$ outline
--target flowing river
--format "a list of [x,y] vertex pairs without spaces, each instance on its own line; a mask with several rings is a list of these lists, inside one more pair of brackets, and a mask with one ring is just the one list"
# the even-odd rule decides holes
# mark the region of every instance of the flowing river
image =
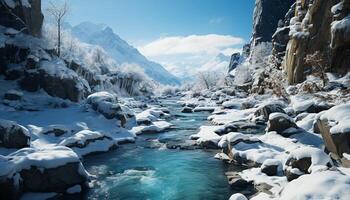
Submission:
[[99,199],[162,200],[194,200],[199,199],[214,200],[229,199],[231,192],[224,173],[227,166],[222,161],[214,159],[215,152],[203,150],[188,150],[166,149],[164,144],[154,143],[158,140],[169,141],[187,140],[190,135],[197,133],[199,127],[207,123],[206,119],[209,114],[204,112],[187,114],[181,113],[181,106],[177,104],[175,99],[162,100],[161,104],[169,109],[171,114],[175,117],[169,121],[175,125],[175,128],[167,132],[156,134],[147,134],[139,136],[135,144],[131,144],[121,145],[116,151],[88,157],[84,162],[87,170],[92,174],[96,175],[97,179],[94,187],[87,192],[84,197],[86,199]]

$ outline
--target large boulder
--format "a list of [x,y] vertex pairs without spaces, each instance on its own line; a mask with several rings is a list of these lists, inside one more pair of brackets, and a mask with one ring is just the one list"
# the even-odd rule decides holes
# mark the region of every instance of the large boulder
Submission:
[[342,159],[344,154],[350,154],[350,104],[342,104],[344,105],[339,105],[332,108],[322,114],[317,121],[317,128],[320,132],[325,143],[326,149],[333,154],[331,154],[334,159],[338,160]]
[[272,131],[276,131],[276,132],[284,137],[288,137],[298,131],[298,127],[295,123],[293,119],[287,115],[283,113],[274,113],[270,114],[267,126],[267,130],[268,132]]
[[136,125],[136,118],[134,114],[130,109],[125,106],[122,106],[119,104],[116,96],[108,92],[102,91],[103,92],[98,92],[90,95],[88,96],[86,101],[88,105],[90,105],[92,109],[102,114],[105,118],[110,119],[116,119],[120,121],[120,125],[123,127],[131,128],[132,126]]
[[1,187],[0,195],[6,195],[4,199],[7,199],[13,197],[13,199],[22,192],[50,192],[65,193],[67,189],[71,188],[72,186],[79,185],[85,187],[89,177],[77,155],[70,149],[66,147],[53,147],[45,149],[24,148],[7,156],[0,156],[0,161],[2,168],[0,175],[0,186],[6,186],[5,188]]
[[41,0],[25,0],[27,1],[19,0],[7,0],[5,1],[1,1],[0,6],[1,13],[0,14],[0,25],[13,28],[18,30],[22,30],[22,32],[30,34],[36,37],[41,37],[42,27],[44,17],[41,11]]
[[28,147],[29,145],[30,139],[29,130],[24,127],[16,123],[16,122],[5,120],[0,119],[0,146],[8,148],[19,148]]
[[330,168],[332,166],[332,162],[329,156],[326,154],[321,150],[317,148],[311,147],[301,147],[291,152],[288,156],[284,166],[284,172],[289,182],[295,179],[304,174],[308,174],[319,170],[322,170]]

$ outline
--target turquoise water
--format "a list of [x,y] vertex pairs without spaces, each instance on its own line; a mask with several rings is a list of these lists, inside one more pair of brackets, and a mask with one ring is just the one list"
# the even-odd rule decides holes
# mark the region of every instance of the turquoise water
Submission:
[[160,134],[152,134],[144,135],[138,138],[135,144],[122,145],[118,150],[107,153],[88,157],[84,162],[87,170],[92,174],[97,176],[95,186],[86,193],[85,199],[120,199],[141,200],[145,199],[156,200],[182,200],[187,199],[194,200],[205,199],[212,200],[228,199],[231,193],[224,174],[225,168],[224,163],[213,158],[215,152],[200,150],[170,150],[158,145],[153,148],[149,148],[155,139],[178,140],[182,140],[187,139],[189,135],[196,133],[199,126],[206,123],[207,113],[202,113],[184,114],[180,113],[180,108],[173,100],[168,100],[163,102],[171,111],[172,114],[178,116],[170,122],[176,125],[176,129]]

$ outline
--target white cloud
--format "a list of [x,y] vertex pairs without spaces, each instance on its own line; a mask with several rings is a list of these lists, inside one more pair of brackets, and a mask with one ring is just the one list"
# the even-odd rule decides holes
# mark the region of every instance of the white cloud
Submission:
[[164,55],[185,54],[196,54],[203,53],[212,54],[219,53],[221,49],[243,44],[244,40],[242,38],[226,35],[222,35],[210,34],[208,35],[192,35],[184,37],[180,36],[170,37],[166,37],[158,39],[140,48],[140,51],[145,55],[151,57]]
[[216,57],[220,54],[230,57],[234,52],[239,52],[245,41],[241,38],[228,35],[208,34],[210,35],[196,35],[182,36],[164,37],[153,41],[139,48],[140,52],[151,60],[158,62],[167,68],[171,72],[178,76],[182,76],[183,77],[195,74],[199,71],[207,69],[224,69],[226,72],[225,65],[228,67],[229,58],[224,60],[219,61]]

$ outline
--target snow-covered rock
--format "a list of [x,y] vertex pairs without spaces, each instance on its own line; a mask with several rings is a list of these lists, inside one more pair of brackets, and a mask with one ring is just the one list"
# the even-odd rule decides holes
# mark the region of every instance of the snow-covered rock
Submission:
[[219,148],[218,144],[221,138],[221,136],[217,135],[214,131],[219,127],[217,126],[201,126],[198,133],[190,136],[190,139],[195,140],[196,140],[197,144],[204,148],[209,149],[217,149]]
[[84,187],[89,179],[89,175],[85,170],[77,154],[73,152],[70,148],[64,147],[50,147],[44,149],[24,148],[7,156],[1,156],[0,159],[1,170],[0,175],[0,185],[6,185],[4,193],[10,195],[18,195],[21,191],[34,192],[59,192],[64,193],[69,188],[75,185],[80,185]]
[[169,129],[174,125],[166,121],[161,120],[159,121],[155,121],[153,122],[149,125],[142,125],[134,127],[131,130],[131,132],[137,135],[141,134],[150,133],[157,133],[165,131]]
[[278,112],[281,113],[285,113],[281,104],[269,103],[268,104],[264,104],[260,106],[259,107],[255,112],[254,114],[255,116],[256,117],[260,119],[260,118],[265,121],[267,121],[269,119],[269,115],[272,113]]
[[19,148],[28,147],[29,145],[30,139],[30,135],[28,129],[20,125],[13,121],[6,120],[0,119],[0,146],[8,148]]
[[321,150],[317,148],[311,147],[302,147],[300,148],[295,150],[290,153],[287,158],[284,167],[284,171],[289,181],[293,180],[304,174],[313,173],[320,170],[324,170],[327,169],[332,166],[332,162],[329,156],[326,154]]
[[92,109],[102,114],[105,118],[109,119],[113,119],[115,118],[120,121],[120,125],[123,127],[131,126],[137,123],[134,114],[131,110],[124,106],[121,106],[117,101],[117,97],[114,95],[108,92],[102,91],[104,92],[99,92],[89,95],[87,99],[87,104],[91,105]]
[[117,147],[117,141],[115,141],[112,137],[102,133],[94,131],[87,130],[83,130],[65,139],[58,144],[58,145],[70,147],[75,152],[81,157],[81,156],[85,156],[94,153],[106,152]]
[[298,131],[298,127],[297,126],[294,122],[294,120],[287,115],[283,113],[280,113],[276,112],[270,114],[267,126],[267,131],[275,131],[279,134],[285,137],[289,137],[290,135],[294,134]]
[[240,193],[238,193],[231,195],[232,196],[228,199],[231,200],[248,200],[244,195]]

